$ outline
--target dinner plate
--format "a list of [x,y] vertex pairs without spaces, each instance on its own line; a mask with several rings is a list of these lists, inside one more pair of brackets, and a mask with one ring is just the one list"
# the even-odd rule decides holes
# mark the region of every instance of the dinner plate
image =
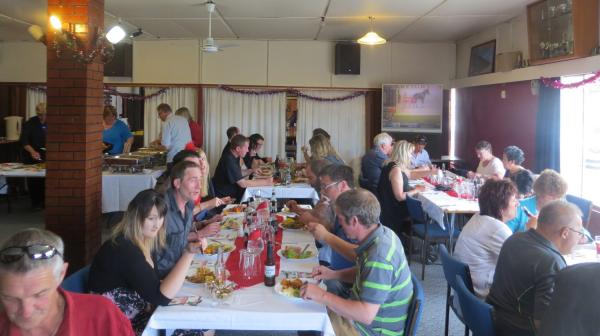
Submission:
[[[224,246],[223,254],[226,255],[227,255],[236,249],[236,246],[232,244],[226,243],[224,243],[220,244]],[[204,255],[211,256],[216,256],[218,252],[217,253],[218,249],[216,247],[214,250],[214,253],[207,253],[206,249],[204,252]],[[212,245],[220,245],[217,243],[212,242],[214,243],[209,243],[209,247]]]
[[[286,246],[284,245],[282,248],[277,251],[277,255],[278,255],[283,259],[290,261],[301,261],[310,260],[318,257],[318,252],[314,250],[310,247],[306,250],[312,252],[312,254],[310,257],[306,258],[301,258],[303,259],[297,258],[299,259],[293,258],[287,258],[287,257],[283,255],[283,250],[284,250]],[[294,246],[298,246],[296,245],[291,245]],[[303,247],[304,246],[300,247],[303,248]]]
[[279,223],[278,226],[280,228],[283,230],[288,231],[297,231],[295,232],[305,231],[305,229],[303,228],[296,229],[294,228],[288,228],[284,226],[283,227],[283,223]]
[[[300,297],[293,296],[288,293],[283,291],[282,287],[281,282],[284,279],[278,279],[278,280],[274,287],[274,291],[278,294],[287,298],[291,300],[298,301],[306,301]],[[304,278],[298,278],[303,282],[305,282],[314,284],[318,283],[319,287],[325,290],[327,289],[326,285],[322,282],[318,282],[318,281],[314,279]]]
[[243,217],[241,216],[226,216],[223,220],[221,224],[221,228],[227,230],[238,230],[239,228],[243,223]]

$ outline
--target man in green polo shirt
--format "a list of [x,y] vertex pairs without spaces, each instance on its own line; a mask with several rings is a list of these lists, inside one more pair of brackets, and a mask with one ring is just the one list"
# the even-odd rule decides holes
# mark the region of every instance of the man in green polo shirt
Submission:
[[316,280],[334,279],[353,283],[352,293],[348,300],[327,292],[312,283],[302,287],[301,294],[304,299],[316,301],[328,307],[334,329],[338,335],[403,335],[406,318],[413,294],[411,275],[401,242],[394,232],[379,223],[380,205],[373,194],[363,189],[358,189],[345,192],[339,196],[335,203],[335,212],[348,238],[357,240],[360,244],[356,250],[357,258],[355,267],[335,271],[323,266],[316,267],[312,273]]

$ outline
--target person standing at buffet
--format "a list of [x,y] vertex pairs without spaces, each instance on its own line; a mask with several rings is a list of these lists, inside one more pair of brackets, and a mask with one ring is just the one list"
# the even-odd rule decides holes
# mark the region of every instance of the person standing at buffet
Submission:
[[194,147],[198,148],[202,148],[203,138],[203,131],[202,126],[198,123],[194,121],[188,108],[186,107],[180,107],[174,114],[185,118],[188,122]]
[[[30,164],[43,163],[46,158],[46,137],[47,133],[46,116],[46,103],[39,103],[36,107],[36,115],[28,120],[23,126],[23,130],[20,137],[20,142],[23,147],[22,161],[26,164]],[[31,200],[32,208],[43,208],[45,196],[45,178],[27,178],[27,185]]]
[[188,143],[192,142],[190,127],[187,120],[183,117],[173,114],[170,105],[165,103],[160,103],[157,108],[158,117],[163,121],[162,136],[151,143],[151,146],[161,148],[167,151],[167,165],[170,167],[174,157],[179,151],[183,150]]
[[105,151],[109,154],[115,155],[113,154],[129,153],[133,142],[133,135],[126,124],[117,118],[117,113],[114,106],[108,105],[104,107],[103,114],[103,123],[104,129],[102,135],[102,140],[105,146]]

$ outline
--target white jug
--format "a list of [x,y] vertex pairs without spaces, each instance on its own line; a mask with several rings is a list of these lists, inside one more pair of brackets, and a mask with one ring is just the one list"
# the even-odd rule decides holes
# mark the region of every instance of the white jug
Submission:
[[7,140],[19,140],[22,128],[22,121],[23,117],[19,116],[9,116],[4,118],[6,122],[6,136]]

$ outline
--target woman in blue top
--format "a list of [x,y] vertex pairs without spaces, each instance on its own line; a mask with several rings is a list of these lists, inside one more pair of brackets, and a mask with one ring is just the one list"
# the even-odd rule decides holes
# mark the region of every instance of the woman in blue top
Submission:
[[[102,134],[104,139],[102,139],[108,154],[116,154],[127,153],[130,151],[133,140],[133,136],[128,127],[125,123],[117,119],[117,115],[115,107],[108,105],[104,107],[103,118],[104,129]],[[112,145],[112,148],[109,146]]]

